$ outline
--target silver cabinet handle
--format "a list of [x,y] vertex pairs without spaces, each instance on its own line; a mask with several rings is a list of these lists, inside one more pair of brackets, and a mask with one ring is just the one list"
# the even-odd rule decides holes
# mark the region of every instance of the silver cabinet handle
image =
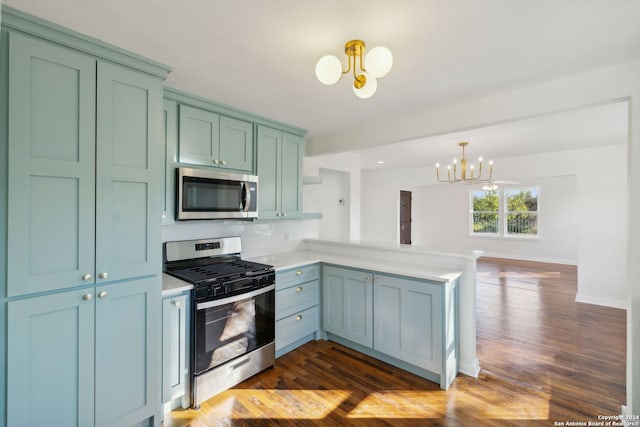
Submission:
[[218,159],[214,159],[213,162],[215,164],[219,164],[219,160]]
[[92,299],[92,294],[88,293],[90,294],[85,294],[82,296],[82,300],[83,300],[87,301]]
[[106,272],[101,272],[103,273],[99,273],[98,277],[101,279],[105,279],[108,278],[108,273]]
[[101,291],[98,295],[99,298],[104,298],[109,294],[105,291]]
[[369,282],[371,279],[371,277],[369,276],[367,276],[364,278],[365,282]]
[[302,275],[303,274],[303,270],[297,270],[295,274],[298,276]]
[[296,319],[296,321],[302,320],[303,316],[301,315],[297,315],[295,319]]
[[299,285],[296,289],[295,288],[296,292],[301,292],[303,288],[300,286]]
[[277,213],[277,216],[280,217],[283,215],[281,213]]
[[84,274],[82,277],[83,282],[84,281],[88,281],[91,280],[93,276],[90,274]]
[[171,304],[174,305],[176,307],[180,307],[180,305],[181,305],[179,301],[173,300],[172,299]]
[[373,279],[373,281],[374,283],[378,281],[378,277],[374,276]]
[[285,213],[283,213],[282,216],[285,217],[288,215]]
[[226,165],[226,161],[222,160],[221,163],[222,165]]

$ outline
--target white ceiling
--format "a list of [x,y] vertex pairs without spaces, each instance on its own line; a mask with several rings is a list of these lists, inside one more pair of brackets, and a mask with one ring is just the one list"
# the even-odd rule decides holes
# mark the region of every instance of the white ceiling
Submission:
[[[347,128],[492,93],[530,85],[595,68],[640,58],[640,0],[412,0],[394,1],[334,0],[312,1],[288,0],[185,0],[0,0],[8,5],[167,64],[174,68],[166,82],[170,86],[306,129],[312,139],[325,137]],[[601,144],[620,136],[604,119],[595,120],[587,114],[581,123],[575,116],[571,127],[561,131],[562,120],[548,118],[482,129],[472,134],[424,140],[417,147],[442,145],[437,153],[461,139],[471,139],[471,149],[481,146],[486,158],[496,148],[489,145],[499,131],[505,133],[501,148],[516,156],[519,148],[550,144],[558,149],[558,144],[589,140],[594,134],[601,135]],[[385,45],[394,53],[394,66],[389,75],[379,80],[377,93],[366,101],[354,96],[348,77],[334,86],[324,86],[314,78],[315,61],[328,52],[342,57],[344,42],[356,38],[364,39],[368,46]],[[600,124],[576,138],[569,134],[585,124]],[[556,126],[554,142],[544,139],[550,135],[535,126]],[[376,154],[384,155],[384,149],[376,149]]]

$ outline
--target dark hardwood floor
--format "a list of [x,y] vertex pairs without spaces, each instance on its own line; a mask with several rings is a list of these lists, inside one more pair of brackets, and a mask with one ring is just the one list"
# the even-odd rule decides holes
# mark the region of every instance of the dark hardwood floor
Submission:
[[278,359],[276,366],[205,402],[200,410],[177,410],[166,416],[165,427],[202,426],[512,426],[534,425],[553,426],[554,422],[581,421],[598,421],[598,415],[617,415],[625,399],[626,311],[575,302],[577,268],[570,266],[482,258],[478,263],[477,288],[477,333],[478,355],[482,369],[478,380],[460,374],[446,393],[433,383],[334,343],[325,341],[312,342]]

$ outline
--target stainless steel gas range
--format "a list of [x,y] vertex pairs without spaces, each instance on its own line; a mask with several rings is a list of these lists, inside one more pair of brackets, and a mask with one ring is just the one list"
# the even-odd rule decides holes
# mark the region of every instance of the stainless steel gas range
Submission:
[[192,285],[191,365],[192,381],[192,406],[197,408],[204,401],[267,368],[273,366],[275,358],[275,273],[272,266],[241,260],[241,241],[239,237],[197,240],[166,242],[163,247],[165,272]]

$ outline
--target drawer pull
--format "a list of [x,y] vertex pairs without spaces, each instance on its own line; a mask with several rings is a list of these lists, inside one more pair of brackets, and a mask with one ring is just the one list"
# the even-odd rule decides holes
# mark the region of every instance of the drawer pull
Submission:
[[300,292],[304,289],[300,286],[299,285],[296,289],[295,288],[296,292]]
[[296,321],[302,320],[303,316],[301,315],[297,315],[295,319],[296,319]]
[[299,276],[303,274],[303,270],[297,270],[296,273],[297,276]]

